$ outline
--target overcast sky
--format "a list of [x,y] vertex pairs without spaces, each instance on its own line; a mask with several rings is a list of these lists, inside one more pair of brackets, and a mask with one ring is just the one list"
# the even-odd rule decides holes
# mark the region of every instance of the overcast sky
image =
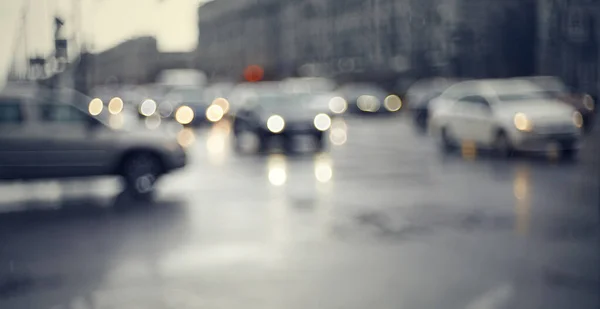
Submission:
[[146,35],[157,36],[160,50],[181,51],[191,50],[195,47],[197,40],[197,8],[201,0],[0,0],[0,84],[8,69],[13,52],[13,47],[20,23],[22,8],[27,1],[31,3],[27,20],[28,30],[28,48],[30,52],[48,53],[52,48],[53,15],[57,12],[66,19],[65,33],[71,33],[74,28],[68,24],[72,14],[74,1],[80,1],[82,10],[82,30],[87,41],[91,43],[96,51],[109,48],[128,38]]

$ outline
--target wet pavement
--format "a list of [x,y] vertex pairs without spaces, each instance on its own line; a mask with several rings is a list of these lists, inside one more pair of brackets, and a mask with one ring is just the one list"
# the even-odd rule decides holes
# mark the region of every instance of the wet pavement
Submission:
[[157,201],[149,205],[136,205],[118,193],[118,185],[111,180],[60,183],[2,184],[0,192],[0,308],[290,308],[599,308],[600,248],[600,177],[600,133],[590,136],[577,162],[562,162],[539,156],[521,156],[508,160],[470,152],[441,155],[431,140],[416,133],[404,118],[349,119],[335,124],[329,153],[312,154],[306,141],[296,154],[235,154],[226,124],[187,133],[181,137],[190,143],[190,167],[162,179]]

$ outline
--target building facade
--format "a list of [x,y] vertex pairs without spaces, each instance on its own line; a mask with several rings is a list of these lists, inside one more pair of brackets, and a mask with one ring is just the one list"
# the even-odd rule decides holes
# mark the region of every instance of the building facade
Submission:
[[540,0],[538,9],[539,23],[538,33],[539,45],[537,63],[540,74],[559,76],[570,86],[576,90],[589,93],[597,97],[600,93],[600,1],[594,0]]
[[245,67],[253,64],[263,66],[268,76],[275,78],[306,74],[338,76],[350,75],[354,78],[393,78],[405,74],[421,77],[436,75],[446,75],[470,77],[496,77],[531,74],[534,68],[536,0],[277,0],[218,0],[200,6],[198,52],[200,67],[211,75],[238,78]]

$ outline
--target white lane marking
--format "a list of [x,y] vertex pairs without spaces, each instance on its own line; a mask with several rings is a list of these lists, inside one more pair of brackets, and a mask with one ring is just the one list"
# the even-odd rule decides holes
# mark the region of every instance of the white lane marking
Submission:
[[513,287],[508,284],[504,284],[487,291],[476,298],[467,305],[465,309],[496,309],[500,308],[508,302],[514,293]]

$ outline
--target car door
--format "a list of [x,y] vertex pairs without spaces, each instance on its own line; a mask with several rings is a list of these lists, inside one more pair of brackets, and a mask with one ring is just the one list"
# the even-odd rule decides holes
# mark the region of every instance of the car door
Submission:
[[43,103],[36,105],[37,109],[38,121],[36,121],[37,137],[38,146],[40,150],[40,157],[44,158],[42,163],[48,177],[58,178],[66,177],[99,175],[106,172],[110,161],[110,149],[107,149],[107,141],[102,128],[98,128],[101,124],[94,125],[94,119],[86,113],[71,105],[63,104]]
[[35,143],[31,138],[35,136],[29,128],[23,101],[18,99],[0,99],[0,179],[13,179],[28,178],[28,175],[33,175],[39,171],[35,165],[39,159],[36,153],[36,148]]
[[463,134],[467,140],[473,141],[479,144],[489,144],[493,134],[493,115],[491,107],[488,101],[485,97],[478,95],[472,95],[461,98],[463,108],[461,120],[462,118]]

